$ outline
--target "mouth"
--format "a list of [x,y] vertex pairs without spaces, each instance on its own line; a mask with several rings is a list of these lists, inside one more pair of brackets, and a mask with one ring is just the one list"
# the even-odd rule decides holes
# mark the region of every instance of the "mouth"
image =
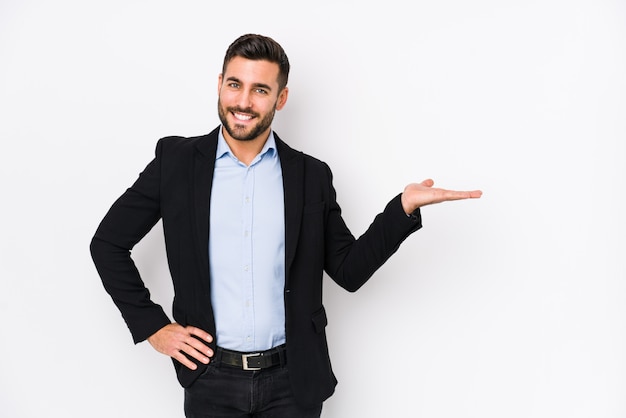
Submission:
[[252,119],[253,119],[254,115],[253,114],[243,113],[231,110],[231,115],[237,120],[241,122],[246,122]]

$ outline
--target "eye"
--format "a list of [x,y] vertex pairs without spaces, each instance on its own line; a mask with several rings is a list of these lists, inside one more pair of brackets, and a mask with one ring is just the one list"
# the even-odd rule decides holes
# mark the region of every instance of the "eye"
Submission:
[[228,84],[229,87],[237,89],[238,87],[239,89],[239,83],[233,82],[232,82]]
[[255,92],[263,95],[267,95],[268,93],[265,89],[259,88],[258,88],[254,90],[256,91]]

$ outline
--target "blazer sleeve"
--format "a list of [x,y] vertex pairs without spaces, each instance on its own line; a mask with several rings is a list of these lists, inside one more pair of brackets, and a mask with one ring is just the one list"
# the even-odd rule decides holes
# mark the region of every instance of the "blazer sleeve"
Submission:
[[336,200],[336,193],[332,184],[332,175],[328,167],[329,177],[329,203],[326,216],[325,249],[325,271],[335,282],[345,289],[352,292],[357,290],[395,253],[406,238],[422,227],[420,210],[418,209],[409,216],[404,212],[401,202],[401,194],[396,195],[375,218],[366,231],[357,240],[350,232],[341,215],[341,209]]
[[161,217],[160,204],[160,169],[162,156],[163,140],[157,143],[155,158],[149,163],[133,185],[115,201],[99,225],[90,245],[91,255],[99,275],[105,288],[120,311],[131,333],[135,343],[142,341],[164,326],[171,322],[161,307],[153,302],[147,289],[131,257],[131,250],[153,227]]

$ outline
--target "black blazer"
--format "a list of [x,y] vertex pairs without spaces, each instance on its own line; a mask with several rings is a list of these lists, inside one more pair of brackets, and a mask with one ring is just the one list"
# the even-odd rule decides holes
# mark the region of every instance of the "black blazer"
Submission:
[[[211,307],[208,246],[210,197],[219,127],[207,135],[189,138],[167,137],[158,142],[155,156],[135,182],[112,206],[97,229],[90,246],[92,257],[105,288],[121,312],[136,343],[144,340],[171,321],[160,306],[153,302],[130,256],[130,250],[162,219],[169,267],[174,287],[173,316],[175,321],[183,326],[193,325],[215,335],[214,315]],[[323,270],[338,284],[349,291],[356,291],[397,250],[402,241],[422,226],[419,210],[409,217],[403,211],[398,194],[357,241],[344,223],[332,183],[332,173],[325,163],[291,148],[275,136],[283,175],[285,216],[286,274],[284,295],[287,354],[293,390],[297,400],[304,406],[319,404],[332,395],[337,382],[331,368],[325,332],[327,318],[322,302]],[[207,368],[201,363],[194,372],[174,360],[178,378],[182,386],[187,387]]]

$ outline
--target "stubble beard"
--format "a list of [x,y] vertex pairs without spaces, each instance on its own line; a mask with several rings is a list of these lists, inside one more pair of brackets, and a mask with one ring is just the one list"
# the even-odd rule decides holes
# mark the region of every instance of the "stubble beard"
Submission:
[[224,108],[218,98],[218,114],[221,122],[229,135],[236,140],[243,141],[250,141],[256,139],[257,137],[271,126],[276,110],[276,105],[258,122],[248,130],[245,125],[234,124],[234,127],[227,121],[227,114],[231,112],[236,112],[250,114],[255,118],[259,118],[259,114],[248,109],[243,109],[235,107]]

